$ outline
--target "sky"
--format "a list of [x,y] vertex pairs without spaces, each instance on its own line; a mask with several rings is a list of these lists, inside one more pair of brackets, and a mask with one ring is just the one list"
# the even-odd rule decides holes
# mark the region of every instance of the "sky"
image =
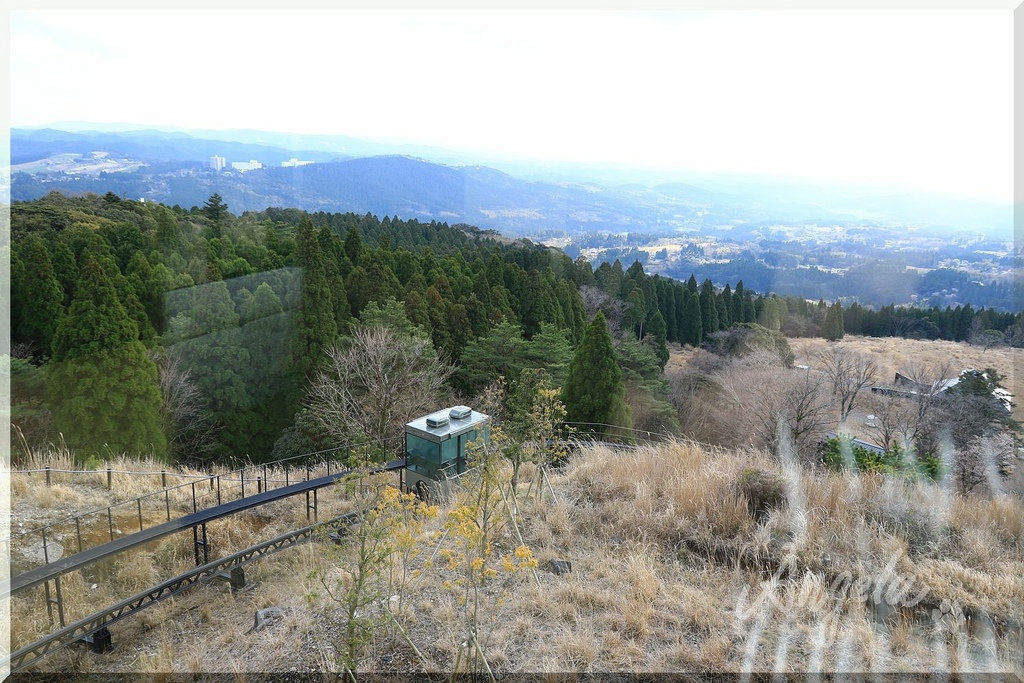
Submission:
[[1009,203],[1013,200],[1013,11],[545,11],[120,11],[13,11],[10,16],[10,123],[14,128],[63,121],[117,122],[205,129],[244,128],[283,132],[330,134],[479,151],[482,155],[663,170],[750,173],[823,181],[880,185]]

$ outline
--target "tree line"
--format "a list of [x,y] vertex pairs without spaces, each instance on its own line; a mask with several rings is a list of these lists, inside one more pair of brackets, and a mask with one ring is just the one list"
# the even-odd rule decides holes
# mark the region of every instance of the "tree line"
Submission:
[[[348,373],[362,362],[399,363],[407,375],[428,369],[425,400],[375,409],[392,426],[449,400],[472,401],[499,380],[509,388],[501,408],[523,413],[540,390],[559,390],[570,420],[679,433],[679,422],[663,372],[670,342],[697,346],[727,343],[723,333],[738,326],[756,327],[768,334],[839,334],[885,313],[793,299],[758,295],[737,282],[735,289],[647,275],[638,261],[625,270],[619,261],[593,269],[589,262],[525,240],[515,241],[470,226],[347,213],[316,213],[280,208],[234,216],[218,194],[192,209],[122,199],[113,194],[70,197],[51,192],[46,198],[12,205],[11,282],[12,420],[32,444],[63,439],[85,458],[132,451],[183,462],[240,459],[259,461],[294,455],[350,439],[386,436],[386,428],[353,418],[389,389],[388,383]],[[976,328],[1009,330],[1020,321],[987,310],[955,313]],[[348,398],[329,395],[330,380],[359,388]],[[896,308],[888,312],[888,320],[916,314]],[[337,419],[322,419],[340,405]]]

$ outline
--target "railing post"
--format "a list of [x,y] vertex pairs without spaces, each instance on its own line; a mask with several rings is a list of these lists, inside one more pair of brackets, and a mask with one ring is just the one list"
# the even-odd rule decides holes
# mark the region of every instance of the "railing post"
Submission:
[[141,506],[141,498],[138,498],[137,501],[138,515],[138,519],[140,527],[140,531],[144,530],[143,529],[143,520]]
[[268,472],[266,464],[264,464],[263,467],[263,480],[266,486],[266,489],[269,490],[269,483]]
[[51,594],[49,579],[44,583],[45,599],[47,604],[48,614],[51,625],[54,623],[53,615],[53,605],[56,604],[58,609],[59,623],[62,629],[65,625],[64,614],[62,600],[62,591],[60,583],[60,577],[58,576],[53,579],[56,595],[55,599]]
[[263,489],[263,478],[261,477],[257,477],[257,493],[262,493]]
[[209,475],[209,479],[210,489],[212,492],[214,488],[214,475],[212,473]]
[[222,504],[221,491],[221,482],[220,475],[216,475],[217,495],[217,501],[219,507]]
[[48,552],[46,533],[46,529],[45,527],[41,529],[42,534],[42,538],[44,554],[44,563],[49,565]]
[[195,481],[191,482],[191,486],[193,506],[193,512],[195,513],[197,510],[196,492],[195,485]]
[[78,552],[81,553],[83,549],[82,543],[82,539],[80,523],[80,518],[76,516],[74,519],[75,520]]
[[165,488],[164,490],[165,494],[165,502],[167,522],[171,519],[169,507],[169,490]]
[[51,486],[51,469],[49,465],[45,465],[45,479],[47,487]]
[[285,465],[285,466],[286,487],[290,485],[289,478],[289,466],[290,465],[286,464]]
[[110,540],[112,541],[114,540],[114,536],[112,520],[112,511],[110,505],[107,509],[108,517],[108,524],[110,536]]
[[106,471],[107,477],[107,485],[108,491],[112,490],[112,471],[110,466],[108,466]]
[[44,589],[45,599],[47,606],[49,620],[51,625],[54,623],[52,607],[53,602],[50,589],[49,581],[44,582]]
[[318,519],[317,501],[318,503],[317,490],[315,489],[306,492],[307,521],[310,521],[312,510],[312,521],[317,523]]
[[240,474],[240,490],[241,488],[240,498],[245,498],[245,489],[244,487],[245,481],[244,477],[245,471],[241,469]]
[[167,474],[166,470],[162,470],[161,475],[162,487],[166,489],[167,487]]
[[56,600],[58,611],[60,627],[65,628],[65,621],[62,596],[62,590],[59,576],[54,577],[54,581],[56,592]]
[[[193,527],[194,537],[194,547],[196,566],[200,566],[209,562],[207,529],[205,522]],[[202,550],[202,562],[200,559],[200,547]],[[201,526],[202,531],[201,538],[199,530]]]

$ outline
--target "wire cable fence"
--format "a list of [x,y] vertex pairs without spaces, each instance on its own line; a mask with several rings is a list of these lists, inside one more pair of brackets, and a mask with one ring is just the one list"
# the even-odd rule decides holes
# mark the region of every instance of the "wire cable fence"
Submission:
[[560,431],[560,437],[564,440],[572,440],[584,442],[604,443],[612,445],[635,446],[677,440],[677,436],[670,433],[653,430],[647,430],[602,423],[578,422],[564,422]]
[[[59,475],[68,475],[73,483],[77,474],[80,484],[86,478],[113,491],[115,475],[160,477],[160,489],[101,507],[94,508],[54,522],[28,528],[11,529],[11,552],[32,547],[30,555],[47,564],[66,554],[79,552],[178,517],[277,488],[347,470],[353,462],[369,462],[384,457],[402,441],[401,437],[392,437],[384,440],[343,445],[265,463],[252,464],[220,474],[182,474],[171,471],[89,470],[70,470],[46,467],[29,471],[16,470],[11,473],[43,473],[47,487],[56,483]],[[174,479],[184,479],[189,481],[173,484]]]

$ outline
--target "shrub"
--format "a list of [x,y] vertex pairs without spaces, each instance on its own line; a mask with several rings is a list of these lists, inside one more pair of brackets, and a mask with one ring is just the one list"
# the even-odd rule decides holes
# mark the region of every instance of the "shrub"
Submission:
[[738,491],[745,497],[750,514],[759,522],[764,522],[771,510],[784,506],[787,500],[786,493],[786,484],[783,478],[777,474],[756,468],[745,468],[740,475],[737,486]]
[[826,439],[819,445],[819,453],[822,463],[832,470],[839,471],[852,465],[856,471],[908,476],[912,478],[920,476],[936,481],[941,478],[943,471],[941,460],[936,455],[925,455],[917,458],[897,445],[881,454],[855,444],[849,437],[840,436]]

